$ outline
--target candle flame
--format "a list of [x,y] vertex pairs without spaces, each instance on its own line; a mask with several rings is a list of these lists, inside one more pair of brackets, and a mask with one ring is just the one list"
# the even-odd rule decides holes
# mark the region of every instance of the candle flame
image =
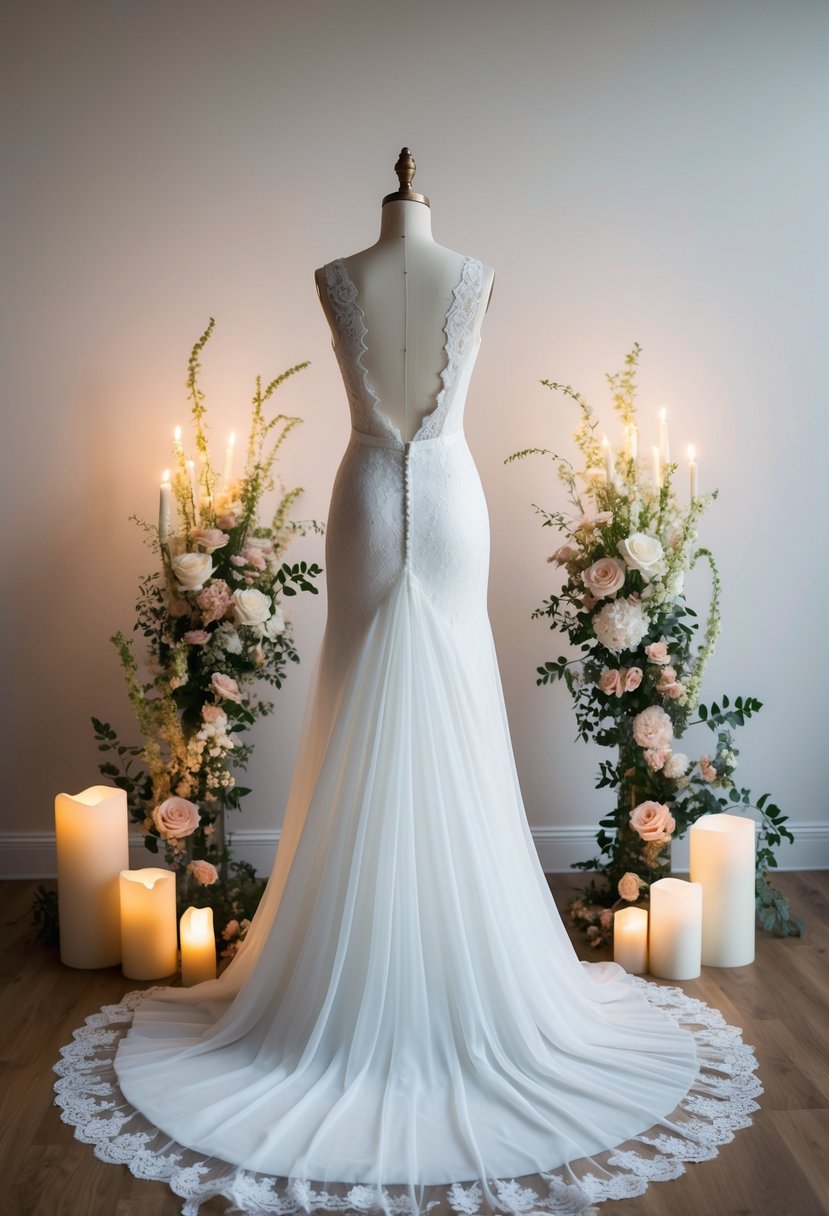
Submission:
[[174,429],[174,441],[178,444],[180,444],[182,436],[182,429],[180,425],[176,425]]
[[170,469],[165,469],[162,474],[162,484],[169,485],[170,481]]
[[659,409],[659,417],[660,421],[664,423],[667,418],[667,410],[664,406]]
[[606,450],[609,446],[609,441],[607,437],[608,436],[603,436],[602,441],[602,445]]
[[693,463],[695,460],[695,449],[694,445],[689,444],[687,449],[688,457],[689,462]]
[[231,449],[235,446],[236,440],[236,436],[235,432],[230,432],[228,439],[228,445]]
[[189,472],[195,470],[195,462],[191,459],[186,460],[186,466]]

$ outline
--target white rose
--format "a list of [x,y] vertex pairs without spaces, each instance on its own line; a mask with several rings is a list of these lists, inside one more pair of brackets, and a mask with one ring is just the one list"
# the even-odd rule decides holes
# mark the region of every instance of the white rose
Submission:
[[198,552],[186,552],[172,559],[173,572],[181,591],[200,591],[213,573],[213,563],[209,554]]
[[619,542],[618,550],[629,568],[638,570],[648,579],[652,578],[660,569],[664,556],[663,547],[658,539],[642,532],[638,532]]
[[238,624],[253,626],[262,624],[270,617],[272,605],[270,598],[254,587],[235,591],[231,600],[235,618]]
[[265,634],[272,640],[284,631],[285,627],[285,623],[282,608],[278,605],[274,605],[272,614],[265,626]]

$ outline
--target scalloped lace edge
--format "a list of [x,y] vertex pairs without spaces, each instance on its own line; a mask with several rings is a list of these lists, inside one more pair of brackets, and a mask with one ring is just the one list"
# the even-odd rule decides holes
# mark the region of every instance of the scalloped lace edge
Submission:
[[217,1195],[232,1201],[228,1212],[284,1216],[321,1211],[376,1212],[411,1216],[436,1209],[471,1216],[490,1211],[520,1214],[550,1213],[554,1216],[592,1216],[599,1202],[642,1195],[650,1182],[674,1179],[685,1173],[685,1162],[711,1160],[739,1129],[749,1127],[762,1089],[753,1048],[742,1040],[741,1029],[727,1024],[720,1012],[676,987],[661,986],[633,976],[649,1002],[694,1034],[700,1065],[696,1079],[675,1112],[646,1131],[605,1152],[520,1179],[486,1179],[443,1186],[375,1186],[330,1183],[321,1188],[312,1180],[274,1178],[197,1152],[174,1141],[129,1104],[119,1088],[112,1060],[139,1004],[163,989],[162,985],[128,992],[118,1004],[104,1006],[73,1031],[73,1041],[60,1049],[60,1059],[52,1066],[56,1075],[54,1104],[61,1108],[61,1121],[74,1127],[75,1138],[90,1145],[101,1161],[127,1165],[134,1177],[167,1182],[174,1193],[185,1200],[181,1216],[197,1216],[201,1205]]

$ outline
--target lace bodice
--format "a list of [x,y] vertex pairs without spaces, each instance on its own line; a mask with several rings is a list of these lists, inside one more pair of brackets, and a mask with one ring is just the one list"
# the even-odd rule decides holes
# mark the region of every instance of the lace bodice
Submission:
[[[460,432],[462,428],[465,396],[480,341],[474,337],[475,324],[481,301],[483,266],[476,258],[465,257],[460,279],[453,290],[452,299],[444,324],[444,367],[440,370],[441,387],[430,410],[425,414],[412,442]],[[324,267],[327,293],[336,327],[335,352],[347,393],[354,429],[364,434],[391,440],[404,447],[399,429],[383,410],[380,400],[371,383],[364,361],[368,351],[366,318],[358,299],[358,291],[341,258]]]

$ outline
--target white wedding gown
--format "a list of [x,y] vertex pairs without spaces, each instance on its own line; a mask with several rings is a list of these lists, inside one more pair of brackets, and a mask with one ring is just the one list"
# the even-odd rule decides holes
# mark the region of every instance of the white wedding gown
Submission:
[[463,432],[464,400],[478,345],[482,266],[467,257],[446,322],[442,388],[414,440],[404,444],[372,390],[366,361],[371,343],[356,291],[341,260],[325,268],[353,428],[333,489],[326,548],[329,609],[322,651],[274,869],[244,946],[219,978],[192,988],[155,986],[93,1014],[54,1066],[62,1115],[104,1160],[126,1163],[137,1176],[166,1179],[191,1214],[215,1194],[252,1213],[328,1210],[587,1212],[603,1198],[641,1194],[649,1180],[677,1177],[685,1161],[709,1158],[750,1119],[760,1089],[753,1052],[718,1012],[672,988],[630,977],[615,963],[581,964],[570,944],[538,860],[522,806],[486,605],[489,539],[485,496]]

